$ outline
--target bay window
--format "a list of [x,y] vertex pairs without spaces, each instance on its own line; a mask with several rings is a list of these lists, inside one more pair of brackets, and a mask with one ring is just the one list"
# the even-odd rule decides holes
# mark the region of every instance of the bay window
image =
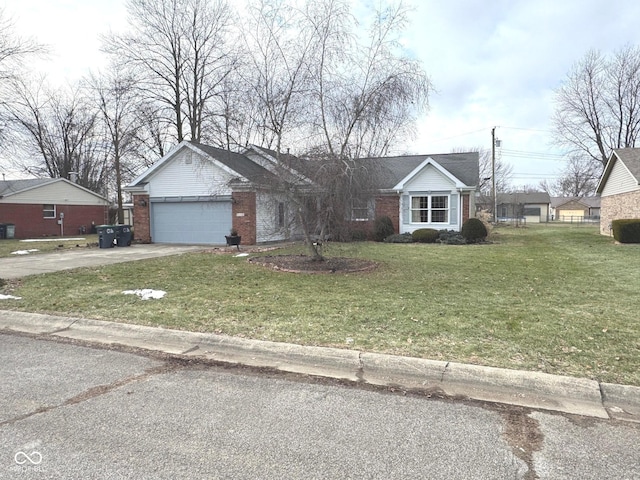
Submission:
[[425,195],[423,196],[412,196],[410,205],[411,213],[411,223],[449,223],[449,195]]

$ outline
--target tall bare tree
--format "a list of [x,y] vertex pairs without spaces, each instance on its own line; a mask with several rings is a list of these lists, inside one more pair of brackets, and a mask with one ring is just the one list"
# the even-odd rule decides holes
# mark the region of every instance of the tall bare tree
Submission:
[[7,104],[12,98],[11,92],[13,83],[19,79],[23,73],[25,63],[28,58],[37,55],[45,54],[48,51],[46,47],[29,38],[23,38],[16,33],[13,22],[8,16],[2,8],[0,8],[0,149],[6,146],[3,137],[6,124]]
[[[277,164],[286,172],[290,166],[304,173],[305,181],[288,182],[277,187],[296,208],[298,220],[314,258],[321,259],[322,255],[314,245],[314,235],[322,238],[344,222],[354,201],[373,194],[376,162],[362,162],[359,158],[382,156],[408,136],[416,116],[427,106],[430,83],[421,66],[402,51],[397,40],[399,32],[405,27],[408,12],[399,4],[375,13],[366,44],[357,33],[358,24],[350,12],[350,4],[343,0],[325,0],[300,4],[278,0],[264,0],[254,7],[248,44],[256,46],[252,49],[258,80],[254,82],[255,96],[263,110],[267,112],[265,127],[268,145],[276,151]],[[284,146],[294,142],[307,158],[305,164],[289,165],[291,157],[283,152]],[[277,177],[282,181],[289,178],[284,174]]]
[[88,82],[100,112],[99,119],[103,125],[109,161],[115,174],[115,187],[117,206],[117,219],[120,224],[124,223],[122,187],[123,179],[130,179],[135,166],[130,163],[137,159],[139,132],[141,125],[139,112],[141,104],[135,88],[136,80],[131,74],[115,63],[110,69],[100,74],[94,74],[89,77]]
[[556,108],[553,120],[556,128],[556,142],[573,152],[585,156],[600,165],[600,170],[605,165],[612,150],[616,148],[635,147],[640,134],[640,47],[628,46],[611,55],[606,55],[593,50],[588,52],[585,57],[576,63],[568,74],[566,80],[556,92]]
[[210,103],[219,95],[225,79],[235,64],[227,44],[230,19],[230,11],[224,0],[128,0],[127,4],[131,33],[105,36],[104,49],[124,65],[134,69],[139,81],[138,85],[146,97],[154,100],[166,113],[167,118],[174,129],[175,137],[178,142],[186,138],[199,141],[202,136],[206,113]]
[[93,191],[106,194],[107,165],[103,139],[98,130],[98,110],[81,89],[75,88],[52,90],[41,81],[29,85],[18,82],[13,83],[13,101],[8,111],[9,126],[13,131],[19,148],[25,155],[15,162],[24,171],[37,176],[48,176],[54,178],[76,178],[79,184]]

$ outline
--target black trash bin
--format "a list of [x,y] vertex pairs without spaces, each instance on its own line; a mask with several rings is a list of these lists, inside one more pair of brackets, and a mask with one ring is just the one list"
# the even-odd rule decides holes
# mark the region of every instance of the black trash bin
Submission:
[[99,242],[99,248],[112,248],[114,245],[114,241],[116,237],[116,229],[114,225],[100,225],[95,227],[98,234]]
[[132,237],[131,225],[115,225],[116,233],[116,243],[118,247],[123,247],[131,245]]
[[0,224],[0,239],[5,239],[6,237],[6,225],[4,224]]
[[4,225],[5,229],[5,234],[4,238],[9,239],[14,239],[15,237],[15,224],[14,224],[9,223]]

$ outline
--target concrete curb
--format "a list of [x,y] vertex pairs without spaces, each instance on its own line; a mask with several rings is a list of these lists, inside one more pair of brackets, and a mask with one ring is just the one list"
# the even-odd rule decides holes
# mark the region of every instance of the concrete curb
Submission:
[[0,331],[25,333],[76,339],[98,344],[127,346],[176,355],[214,360],[219,362],[271,368],[283,371],[328,377],[411,390],[442,393],[446,395],[595,417],[640,422],[640,387],[599,383],[593,380],[530,372],[355,351],[342,349],[296,345],[247,339],[214,334],[190,332],[85,319],[78,319],[22,312],[0,311]]

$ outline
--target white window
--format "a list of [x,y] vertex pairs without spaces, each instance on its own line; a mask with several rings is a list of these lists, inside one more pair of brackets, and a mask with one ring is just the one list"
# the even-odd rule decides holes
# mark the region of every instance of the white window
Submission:
[[44,204],[43,207],[43,218],[56,218],[56,210],[55,205],[49,204]]
[[368,221],[371,209],[369,200],[364,199],[353,199],[351,207],[351,221]]
[[424,196],[412,196],[410,205],[411,213],[411,223],[449,223],[449,195],[426,195]]

